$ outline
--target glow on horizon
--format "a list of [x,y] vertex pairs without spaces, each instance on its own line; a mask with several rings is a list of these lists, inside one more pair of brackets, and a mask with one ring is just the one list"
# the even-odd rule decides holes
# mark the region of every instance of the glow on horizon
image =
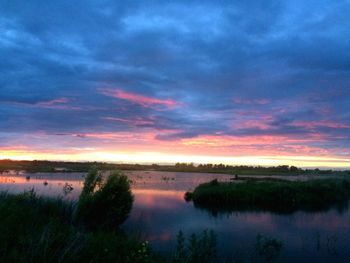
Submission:
[[[328,1],[324,3],[288,0],[276,4],[272,1],[262,5],[251,1],[227,1],[222,2],[208,1],[136,1],[131,5],[126,1],[110,1],[101,8],[92,1],[78,1],[73,9],[70,1],[48,1],[49,7],[40,8],[36,5],[23,5],[22,1],[1,1],[0,27],[7,28],[0,38],[2,64],[0,82],[0,158],[35,160],[93,161],[172,164],[177,162],[214,163],[272,166],[279,165],[293,165],[301,167],[350,169],[350,82],[349,65],[350,47],[349,36],[348,1]],[[74,19],[66,19],[67,12],[74,12]],[[265,13],[263,19],[255,19]]]
[[345,158],[328,156],[267,156],[250,155],[240,156],[220,156],[175,154],[156,152],[134,152],[112,151],[81,152],[67,153],[42,152],[22,150],[2,150],[0,153],[0,159],[25,160],[41,160],[64,161],[98,161],[120,163],[129,163],[150,164],[154,163],[161,164],[173,164],[178,162],[185,163],[205,164],[207,163],[218,164],[220,163],[228,165],[255,165],[266,166],[289,165],[293,165],[299,167],[310,167],[347,169],[350,168],[350,158]]

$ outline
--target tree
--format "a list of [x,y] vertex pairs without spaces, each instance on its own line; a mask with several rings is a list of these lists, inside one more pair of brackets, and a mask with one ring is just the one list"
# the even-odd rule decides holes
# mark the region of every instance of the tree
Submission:
[[76,220],[82,223],[85,227],[93,229],[104,228],[116,228],[126,220],[131,210],[133,202],[133,197],[131,192],[130,185],[128,178],[119,171],[115,171],[104,180],[102,176],[95,167],[90,171],[85,180],[83,189],[79,199],[76,214]]

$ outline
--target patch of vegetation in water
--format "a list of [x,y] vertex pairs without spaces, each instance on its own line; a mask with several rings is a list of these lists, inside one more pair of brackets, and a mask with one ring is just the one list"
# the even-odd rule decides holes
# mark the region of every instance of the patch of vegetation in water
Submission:
[[248,210],[263,210],[281,213],[291,213],[298,210],[309,211],[315,211],[326,210],[335,206],[339,209],[343,209],[347,207],[347,203],[350,196],[350,180],[346,179],[314,179],[316,180],[302,181],[270,180],[249,180],[238,182],[219,182],[216,180],[199,185],[193,192],[187,192],[184,198],[188,201],[193,201],[196,207],[209,209],[214,215],[219,212],[224,212]]

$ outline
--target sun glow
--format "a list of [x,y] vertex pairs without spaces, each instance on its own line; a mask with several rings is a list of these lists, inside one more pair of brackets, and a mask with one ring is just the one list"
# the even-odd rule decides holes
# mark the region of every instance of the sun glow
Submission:
[[173,154],[161,152],[141,152],[119,151],[80,151],[56,153],[50,152],[41,152],[21,150],[0,150],[0,159],[27,160],[47,160],[70,161],[102,161],[124,163],[145,163],[149,164],[153,163],[164,164],[171,164],[179,162],[205,163],[239,165],[251,165],[272,166],[284,164],[285,165],[292,165],[300,167],[341,168],[350,168],[350,158],[345,158],[318,156],[282,156],[256,155],[234,156],[217,156],[190,154]]

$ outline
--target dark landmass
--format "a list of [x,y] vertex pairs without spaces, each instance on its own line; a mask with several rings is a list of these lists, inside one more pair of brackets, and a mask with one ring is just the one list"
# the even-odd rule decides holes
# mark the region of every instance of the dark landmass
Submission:
[[317,179],[305,181],[290,181],[278,179],[276,180],[254,179],[250,179],[237,182],[219,182],[216,180],[197,186],[193,192],[187,192],[184,198],[188,201],[193,201],[196,207],[206,209],[215,214],[222,212],[245,211],[268,211],[280,213],[291,213],[297,211],[323,211],[335,207],[340,211],[346,209],[350,195],[350,180],[342,178],[333,178],[331,179]]
[[71,162],[49,161],[24,161],[4,160],[0,160],[0,172],[3,172],[11,170],[19,171],[23,170],[29,172],[87,172],[91,166],[95,166],[100,170],[149,170],[160,171],[183,172],[215,173],[220,173],[236,175],[350,175],[350,170],[345,171],[310,169],[303,169],[293,166],[282,165],[273,167],[251,166],[236,166],[220,164],[202,164],[196,165],[192,163],[177,163],[173,165],[143,164],[116,164],[104,162]]

